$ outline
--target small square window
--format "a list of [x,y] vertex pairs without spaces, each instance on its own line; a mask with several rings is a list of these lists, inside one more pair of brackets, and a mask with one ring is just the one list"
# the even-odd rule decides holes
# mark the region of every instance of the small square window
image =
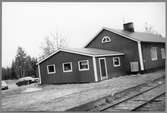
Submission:
[[78,61],[79,71],[89,70],[89,61],[87,60],[81,60],[83,61]]
[[66,62],[68,63],[63,63],[63,72],[72,72],[72,62]]
[[47,70],[48,74],[51,74],[56,73],[55,65],[53,64],[51,65],[47,65]]
[[116,67],[120,66],[120,58],[118,57],[113,57],[113,66]]

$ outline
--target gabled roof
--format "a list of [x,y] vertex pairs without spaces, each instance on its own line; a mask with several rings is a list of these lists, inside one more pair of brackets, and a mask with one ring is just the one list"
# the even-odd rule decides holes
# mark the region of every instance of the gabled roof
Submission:
[[115,55],[121,55],[125,54],[120,52],[107,50],[102,49],[90,48],[76,48],[71,51],[75,51],[79,53],[87,54],[92,56],[96,56],[94,57],[98,56],[102,56]]
[[146,32],[129,32],[122,30],[113,29],[105,27],[104,27],[100,30],[101,31],[97,33],[95,37],[94,36],[92,40],[91,38],[91,41],[90,40],[86,46],[98,35],[102,30],[107,30],[111,32],[115,33],[124,37],[130,39],[134,41],[147,42],[155,42],[164,43],[166,42],[166,38],[165,37],[161,37],[161,36]]
[[114,51],[100,49],[90,48],[72,48],[74,49],[70,48],[72,49],[67,48],[69,49],[65,48],[61,49],[63,48],[59,49],[47,57],[43,59],[36,64],[38,64],[42,63],[44,61],[54,55],[60,51],[62,51],[72,53],[83,55],[88,56],[94,57],[105,56],[112,56],[119,55],[123,55],[125,54],[120,52]]
[[124,35],[128,37],[132,38],[139,41],[148,42],[165,42],[166,40],[166,38],[164,38],[158,35],[152,34],[154,33],[142,32],[129,32],[122,30],[117,30],[104,27],[106,28],[103,28],[112,32],[114,32],[118,34]]

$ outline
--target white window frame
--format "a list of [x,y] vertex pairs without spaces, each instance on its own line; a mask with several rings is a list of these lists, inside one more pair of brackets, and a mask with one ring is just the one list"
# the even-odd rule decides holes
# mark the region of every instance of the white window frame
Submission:
[[[72,70],[72,62],[64,62],[66,63],[62,63],[63,71],[64,72],[72,72],[73,68]],[[64,65],[66,64],[70,64],[71,68],[71,70],[64,70]]]
[[[108,36],[104,36],[101,41],[103,43],[111,42],[111,38]],[[109,41],[104,41],[105,38],[109,39]]]
[[[121,57],[113,57],[113,66],[115,67],[119,67],[121,65],[120,58]],[[115,59],[117,58],[119,62],[119,64],[117,66],[115,63]]]
[[[47,72],[48,74],[52,74],[56,73],[56,71],[55,64],[50,64],[52,65],[47,65]],[[54,72],[49,72],[49,66],[53,66],[54,68]]]
[[165,48],[161,48],[161,57],[162,59],[166,59],[166,57]]
[[[84,71],[89,70],[89,60],[81,60],[79,61],[78,62],[79,71]],[[80,66],[80,62],[84,62],[85,61],[87,62],[88,68],[86,69],[81,69]]]
[[[157,47],[151,47],[150,52],[151,50],[151,58],[152,61],[158,60],[157,49]],[[155,54],[155,56],[152,56],[153,55]],[[154,53],[152,53],[152,52],[156,52]]]

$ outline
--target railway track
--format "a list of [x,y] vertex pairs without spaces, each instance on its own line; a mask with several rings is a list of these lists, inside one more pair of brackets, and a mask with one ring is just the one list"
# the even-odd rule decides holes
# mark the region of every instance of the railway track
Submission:
[[99,110],[102,111],[136,111],[136,109],[138,109],[144,105],[157,98],[165,93],[165,84],[161,84],[163,85],[158,85],[143,92],[140,93],[142,94],[138,94],[131,97],[121,102],[108,107],[104,109]]
[[143,106],[137,108],[133,111],[150,111],[148,112],[153,111],[156,112],[154,111],[164,112],[166,107],[165,108],[166,103],[165,105],[166,102],[164,101],[166,101],[165,94],[162,95],[154,99],[148,103],[143,105]]
[[124,91],[119,94],[115,95],[115,97],[114,97],[110,95],[95,101],[91,102],[88,103],[74,108],[72,108],[66,111],[136,111],[148,103],[165,94],[165,80],[164,78],[160,78],[158,79],[153,81],[146,84],[142,84],[133,88],[128,90],[129,91]]

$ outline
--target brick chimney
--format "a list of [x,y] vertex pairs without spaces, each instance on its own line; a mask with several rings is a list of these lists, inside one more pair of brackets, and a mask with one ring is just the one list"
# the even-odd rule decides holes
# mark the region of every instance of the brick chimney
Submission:
[[133,22],[129,22],[124,24],[123,25],[124,31],[133,32],[134,32],[134,29]]

